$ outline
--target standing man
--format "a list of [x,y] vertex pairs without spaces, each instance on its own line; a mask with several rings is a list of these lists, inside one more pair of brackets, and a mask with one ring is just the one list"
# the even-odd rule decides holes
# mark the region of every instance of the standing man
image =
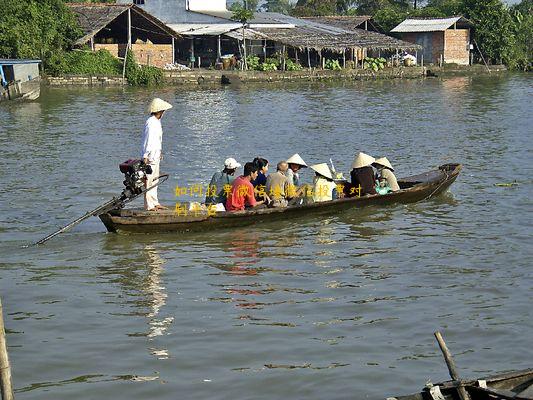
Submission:
[[[147,120],[145,124],[142,147],[141,153],[141,157],[145,164],[151,165],[152,170],[152,174],[147,175],[146,183],[146,187],[150,187],[155,184],[159,175],[159,167],[162,156],[162,138],[163,132],[162,130],[161,119],[165,111],[173,107],[172,105],[158,98],[154,98],[148,107],[148,111],[151,115]],[[144,204],[145,210],[154,211],[165,209],[167,208],[159,204],[157,193],[157,186],[144,194]]]

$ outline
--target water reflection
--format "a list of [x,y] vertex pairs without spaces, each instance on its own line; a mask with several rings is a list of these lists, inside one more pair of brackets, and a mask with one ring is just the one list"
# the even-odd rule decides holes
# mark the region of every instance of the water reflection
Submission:
[[[114,261],[110,267],[102,266],[98,268],[102,276],[107,278],[111,282],[120,283],[123,294],[117,296],[113,295],[113,301],[117,302],[126,297],[126,303],[132,304],[135,309],[129,316],[142,316],[147,318],[148,332],[141,332],[129,333],[128,336],[144,336],[152,340],[159,336],[165,335],[174,321],[174,317],[162,315],[162,309],[168,301],[168,295],[164,281],[166,260],[161,256],[162,248],[155,243],[144,243],[141,249],[134,249],[135,245],[121,237],[114,237],[109,234],[104,242],[104,250],[115,254]],[[165,359],[169,357],[168,349],[149,347],[150,353],[160,359]],[[104,296],[110,296],[107,292]]]

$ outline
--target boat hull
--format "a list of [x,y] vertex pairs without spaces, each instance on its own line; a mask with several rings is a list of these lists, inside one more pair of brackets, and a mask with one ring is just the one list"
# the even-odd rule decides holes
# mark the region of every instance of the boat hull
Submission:
[[98,215],[109,232],[117,232],[147,233],[156,232],[186,232],[228,228],[251,225],[264,222],[297,217],[311,213],[315,215],[323,215],[332,214],[350,209],[371,206],[383,206],[398,203],[411,203],[425,200],[443,193],[456,179],[462,168],[460,164],[446,164],[435,170],[418,175],[405,178],[399,180],[400,187],[405,188],[397,192],[381,195],[346,198],[331,201],[284,208],[272,208],[235,212],[222,212],[210,217],[204,213],[196,215],[179,215],[173,210],[158,212],[151,212],[135,209],[121,209]]
[[[518,371],[486,377],[479,380],[473,380],[463,381],[466,390],[472,400],[533,400],[533,369]],[[433,385],[434,387],[438,387],[441,396],[437,395],[434,391],[427,387],[422,392],[405,396],[390,397],[388,400],[431,400],[435,399],[452,400],[460,400],[456,384],[453,380]]]

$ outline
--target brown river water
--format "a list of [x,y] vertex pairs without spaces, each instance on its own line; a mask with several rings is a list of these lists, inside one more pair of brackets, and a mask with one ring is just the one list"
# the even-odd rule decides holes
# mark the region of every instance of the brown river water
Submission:
[[[16,399],[358,399],[377,399],[418,391],[428,381],[448,380],[447,369],[432,333],[441,330],[464,378],[533,367],[532,185],[533,81],[531,75],[510,75],[397,81],[152,89],[45,89],[36,103],[0,103],[1,192],[0,197],[0,285]],[[122,191],[118,163],[138,155],[147,102],[156,94],[175,105],[164,117],[164,156],[162,168],[171,178],[160,190],[160,201],[171,206],[176,202],[174,187],[206,183],[229,155],[242,162],[259,155],[274,163],[298,151],[309,164],[332,160],[346,174],[356,151],[390,158],[399,177],[421,172],[449,162],[461,162],[465,169],[448,193],[425,202],[349,211],[325,217],[310,216],[238,229],[190,234],[109,234],[95,217],[40,247],[23,248]],[[302,177],[307,183],[313,178],[307,170]]]

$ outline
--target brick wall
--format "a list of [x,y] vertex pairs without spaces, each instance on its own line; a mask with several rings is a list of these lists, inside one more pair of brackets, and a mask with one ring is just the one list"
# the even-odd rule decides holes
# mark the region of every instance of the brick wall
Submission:
[[[141,43],[137,44],[133,43],[132,46],[132,51],[138,64],[155,66],[160,68],[164,67],[167,63],[172,63],[173,57],[172,44],[147,44]],[[126,44],[95,44],[95,51],[102,49],[107,49],[114,57],[124,57],[125,53]]]
[[173,57],[173,50],[171,44],[132,44],[132,50],[135,56],[136,61],[140,64],[144,65],[148,65],[155,66],[160,68],[164,67],[168,63],[172,63]]
[[108,50],[113,56],[118,57],[119,57],[119,45],[117,44],[94,44],[94,48],[96,52],[97,51],[103,49]]
[[444,57],[446,63],[456,63],[462,65],[469,65],[469,53],[468,46],[470,41],[468,29],[448,29],[445,33],[445,44]]

